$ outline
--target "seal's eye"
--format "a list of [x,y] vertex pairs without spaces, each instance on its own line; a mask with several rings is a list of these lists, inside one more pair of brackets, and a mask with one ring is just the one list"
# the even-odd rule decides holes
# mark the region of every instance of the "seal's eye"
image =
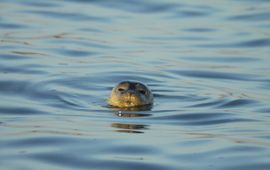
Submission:
[[118,88],[118,91],[122,92],[126,90],[123,88]]
[[139,90],[140,93],[144,95],[146,94],[146,91],[144,90]]

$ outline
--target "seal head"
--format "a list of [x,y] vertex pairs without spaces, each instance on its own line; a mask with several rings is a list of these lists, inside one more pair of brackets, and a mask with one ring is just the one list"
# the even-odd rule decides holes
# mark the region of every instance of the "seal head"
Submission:
[[131,81],[122,81],[113,88],[110,96],[108,100],[108,104],[115,107],[125,108],[134,107],[144,106],[153,104],[153,96],[151,90],[145,85],[139,82]]

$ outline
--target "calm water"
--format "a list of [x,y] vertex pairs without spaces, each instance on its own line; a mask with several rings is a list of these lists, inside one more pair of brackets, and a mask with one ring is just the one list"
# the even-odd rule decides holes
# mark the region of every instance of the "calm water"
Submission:
[[[0,0],[0,120],[0,170],[8,170],[87,169],[113,169],[118,170],[131,169],[206,170],[210,169],[229,170],[270,170],[270,13],[270,1],[235,0],[181,1],[172,0],[168,1],[120,0],[113,1],[99,0],[68,0],[64,1],[56,0],[37,1],[33,0]],[[137,80],[147,84],[152,89],[155,96],[155,104],[151,111],[119,111],[108,108],[105,101],[112,87],[121,80]]]

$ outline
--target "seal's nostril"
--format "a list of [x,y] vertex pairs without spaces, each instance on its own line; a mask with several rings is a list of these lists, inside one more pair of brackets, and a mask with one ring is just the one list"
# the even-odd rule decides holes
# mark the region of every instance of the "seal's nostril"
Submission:
[[136,93],[136,91],[132,90],[128,89],[130,90],[127,90],[127,93],[131,95]]

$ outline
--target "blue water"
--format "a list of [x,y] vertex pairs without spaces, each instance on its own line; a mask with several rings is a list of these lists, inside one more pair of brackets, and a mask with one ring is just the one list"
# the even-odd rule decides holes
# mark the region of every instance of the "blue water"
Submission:
[[[0,170],[94,169],[179,170],[207,170],[211,169],[228,170],[270,170],[270,4],[269,0],[253,1],[236,0],[204,1],[190,0],[186,1],[166,0],[153,1],[133,0],[91,0],[48,0],[44,1],[30,0],[1,0],[0,5],[0,151]],[[113,86],[123,80],[137,80],[146,84],[153,90],[155,103],[151,111],[122,111],[114,110],[107,106],[106,100]]]

